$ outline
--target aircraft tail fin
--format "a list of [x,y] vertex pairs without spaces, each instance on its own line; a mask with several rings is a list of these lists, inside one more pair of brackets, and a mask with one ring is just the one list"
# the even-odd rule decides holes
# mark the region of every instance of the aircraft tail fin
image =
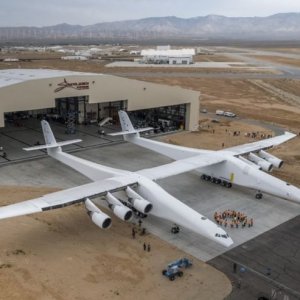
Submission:
[[46,145],[53,145],[57,144],[56,140],[50,126],[48,122],[44,120],[42,120],[41,123],[42,128]]
[[128,114],[124,111],[121,110],[118,112],[121,126],[123,132],[124,131],[133,131],[135,130],[129,118]]
[[132,124],[127,113],[124,111],[121,110],[118,112],[122,130],[121,132],[111,133],[107,135],[114,136],[116,136],[123,135],[123,136],[126,141],[127,137],[128,136],[133,136],[138,137],[140,136],[139,133],[142,132],[148,131],[153,129],[154,128],[150,127],[135,129]]
[[47,151],[52,148],[59,148],[59,147],[68,145],[80,142],[83,140],[78,139],[66,141],[58,142],[56,140],[50,126],[48,122],[44,120],[42,120],[41,123],[45,141],[45,145],[40,145],[31,147],[23,148],[25,151],[29,151],[38,150],[47,149]]

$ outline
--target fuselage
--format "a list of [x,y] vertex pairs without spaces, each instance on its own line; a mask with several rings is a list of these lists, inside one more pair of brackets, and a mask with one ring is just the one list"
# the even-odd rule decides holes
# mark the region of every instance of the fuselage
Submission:
[[138,184],[137,189],[138,193],[153,204],[153,209],[150,214],[170,221],[182,226],[198,234],[200,234],[225,246],[230,246],[233,242],[226,232],[221,228],[204,216],[200,214],[168,193],[156,183],[143,176],[138,176]]
[[66,153],[60,150],[62,149],[48,150],[49,155],[74,169],[94,181],[103,180],[106,182],[117,182],[121,185],[125,185],[121,180],[130,178],[130,181],[138,183],[137,188],[137,193],[152,203],[153,208],[149,214],[165,219],[182,226],[196,233],[204,236],[225,246],[230,246],[233,242],[232,240],[224,230],[208,219],[180,201],[168,193],[156,183],[137,172],[133,172],[105,167],[107,173],[103,172],[103,165],[100,169],[98,164],[86,160]]

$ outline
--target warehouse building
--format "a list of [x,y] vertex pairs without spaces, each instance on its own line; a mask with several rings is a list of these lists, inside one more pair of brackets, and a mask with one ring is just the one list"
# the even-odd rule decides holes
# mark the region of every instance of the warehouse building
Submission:
[[86,124],[99,121],[104,118],[110,117],[118,123],[118,117],[117,113],[119,109],[124,109],[130,112],[133,118],[142,125],[155,125],[157,122],[173,129],[182,128],[189,130],[195,130],[198,124],[199,102],[200,93],[191,90],[135,80],[103,74],[39,69],[10,69],[8,70],[0,70],[0,127],[5,127],[5,121],[11,122],[19,118],[38,118],[46,116],[50,118],[60,120],[64,123],[71,119],[76,124]]
[[195,50],[193,49],[171,49],[158,47],[157,49],[150,49],[142,50],[141,54],[143,58],[142,57],[142,61],[143,63],[152,64],[171,64],[169,65],[192,64],[193,62],[193,57],[195,54]]

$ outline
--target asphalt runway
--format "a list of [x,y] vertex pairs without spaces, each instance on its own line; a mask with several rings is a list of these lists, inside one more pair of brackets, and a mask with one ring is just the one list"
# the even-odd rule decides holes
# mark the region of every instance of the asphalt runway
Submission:
[[[300,299],[300,215],[255,238],[209,261],[208,263],[227,274],[233,283],[233,291],[228,299],[236,300],[241,299],[247,300],[257,299],[264,296],[268,299],[287,300]],[[234,271],[234,263],[236,263],[236,274]]]

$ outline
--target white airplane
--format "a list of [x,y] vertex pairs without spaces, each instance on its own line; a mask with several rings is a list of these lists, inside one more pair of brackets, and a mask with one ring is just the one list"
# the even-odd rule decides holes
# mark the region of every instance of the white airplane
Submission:
[[[84,202],[89,216],[96,225],[103,229],[110,227],[112,221],[110,217],[99,209],[91,199],[95,197],[102,197],[104,204],[119,218],[125,221],[130,221],[135,211],[144,214],[150,214],[170,221],[206,237],[225,246],[230,246],[233,242],[227,233],[213,222],[169,194],[157,184],[155,180],[186,172],[223,161],[223,158],[215,155],[202,155],[184,159],[157,167],[133,172],[107,167],[63,152],[61,147],[67,145],[80,142],[82,140],[76,140],[57,142],[47,121],[41,121],[45,140],[45,145],[36,146],[24,149],[28,151],[46,149],[48,154],[53,158],[81,173],[94,182],[72,188],[48,194],[38,198],[6,206],[0,207],[0,219],[13,217],[61,208],[77,203]],[[122,199],[118,198],[121,193]],[[143,129],[135,132],[146,130]]]
[[[111,136],[122,135],[126,141],[127,141],[162,154],[175,160],[178,162],[183,160],[192,162],[197,161],[202,161],[207,163],[200,167],[194,170],[200,174],[203,180],[210,181],[214,183],[221,184],[226,187],[230,187],[234,184],[250,188],[256,190],[256,198],[259,199],[263,197],[263,192],[298,203],[300,203],[300,190],[296,187],[292,185],[266,173],[271,171],[273,167],[278,168],[282,167],[283,161],[280,159],[264,151],[296,137],[296,135],[288,132],[280,136],[217,151],[197,149],[168,144],[140,137],[139,132],[150,130],[154,128],[135,129],[132,124],[126,112],[119,111],[120,122],[122,128],[122,132],[112,133]],[[145,170],[139,173],[151,179],[157,179],[164,178],[158,175],[152,178],[151,174],[155,168],[148,171]],[[173,168],[171,163],[168,168]],[[173,169],[173,175],[177,172]]]

